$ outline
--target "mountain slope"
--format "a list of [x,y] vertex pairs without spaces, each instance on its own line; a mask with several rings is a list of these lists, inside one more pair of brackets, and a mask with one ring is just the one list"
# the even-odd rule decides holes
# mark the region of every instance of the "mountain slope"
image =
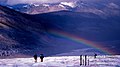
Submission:
[[117,41],[120,41],[120,35],[119,37],[120,31],[119,33],[120,29],[120,26],[119,28],[120,22],[119,24],[120,19],[119,21],[120,16],[115,16],[104,18],[100,16],[93,13],[88,13],[84,12],[80,13],[79,12],[63,11],[58,11],[60,12],[55,12],[42,14],[34,15],[34,20],[40,21],[39,20],[38,18],[40,18],[44,19],[42,25],[43,23],[46,28],[48,32],[52,30],[52,31],[56,31],[60,32],[60,31],[69,35],[71,35],[75,36],[79,38],[84,38],[82,39],[88,40],[95,43],[99,44],[105,48],[110,48],[108,49],[112,50],[116,52],[116,54],[120,54],[119,53],[120,50],[116,48],[120,47],[120,45],[119,47],[120,42]]
[[[35,36],[34,36],[36,31],[40,34],[41,34],[42,28],[41,24],[39,23],[32,22],[24,17],[23,15],[26,15],[15,11],[2,6],[0,6],[0,45],[1,45],[0,49],[4,54],[7,50],[8,51],[11,53],[17,52],[21,53],[22,52],[24,53],[25,50],[33,50],[37,47],[39,46],[39,48],[41,44],[39,42],[41,41],[37,40],[40,38]],[[22,50],[24,51],[19,51]],[[27,16],[29,16],[28,14]]]
[[97,45],[98,46],[102,46],[104,50],[104,51],[108,51],[115,52],[112,54],[119,54],[119,50],[120,51],[118,48],[120,43],[120,35],[119,37],[120,31],[120,25],[119,20],[120,22],[120,16],[113,16],[107,17],[105,18],[90,12],[82,12],[66,11],[62,11],[47,13],[43,14],[31,15],[24,14],[2,6],[0,6],[0,40],[1,38],[0,43],[1,47],[0,48],[3,54],[4,53],[15,53],[12,55],[17,55],[22,54],[22,56],[25,55],[32,55],[35,53],[39,54],[42,53],[46,54],[47,56],[50,55],[54,55],[63,53],[67,54],[71,53],[76,52],[75,54],[78,55],[82,53],[86,52],[86,54],[92,55],[95,53],[102,54],[106,54],[102,51],[100,51],[96,48],[100,48],[99,47],[94,48],[90,46],[86,45],[89,43],[82,43],[82,41],[78,42],[75,38],[83,39],[93,43],[96,43]]
[[[30,56],[36,53],[38,54],[43,53],[47,56],[52,55],[54,55],[62,53],[70,52],[70,51],[82,48],[81,50],[88,46],[82,45],[80,45],[76,43],[72,42],[70,43],[74,43],[69,46],[70,42],[70,41],[66,39],[62,39],[53,35],[52,35],[48,32],[48,28],[51,27],[52,23],[49,27],[47,24],[47,23],[44,24],[44,22],[50,22],[48,21],[50,20],[44,21],[44,15],[43,18],[37,17],[33,15],[29,15],[20,13],[6,7],[2,6],[0,6],[0,37],[0,58],[8,57],[23,57]],[[93,50],[95,49],[91,49],[89,50]],[[37,20],[38,18],[40,20]],[[67,49],[62,49],[65,48]],[[35,19],[36,17],[37,19]],[[92,52],[91,54],[93,54]],[[61,41],[63,42],[60,42]]]
[[[44,19],[44,22],[42,23],[49,24],[46,26],[50,28],[47,29],[52,29],[56,28],[67,31],[71,32],[75,32],[73,33],[77,32],[84,31],[88,32],[92,34],[101,34],[102,36],[102,33],[105,35],[106,34],[106,36],[111,33],[112,35],[112,32],[115,33],[115,31],[118,32],[120,30],[119,25],[119,23],[120,19],[119,21],[120,16],[114,16],[106,18],[102,18],[101,16],[91,13],[82,12],[82,13],[77,12],[65,11],[58,11],[60,12],[56,12],[41,14],[36,15],[32,16],[36,18],[33,19],[39,21],[39,17],[40,18]],[[107,38],[103,38],[102,39],[98,38],[95,39],[98,39],[103,40]],[[114,39],[112,38],[108,38],[109,39]],[[81,33],[77,34],[80,35],[80,34]],[[49,26],[52,25],[51,27]],[[105,33],[102,32],[107,32]],[[116,33],[117,34],[118,36],[118,33]],[[112,37],[111,35],[110,37]],[[116,36],[115,38],[117,38]],[[50,22],[47,22],[48,21]],[[64,28],[65,27],[67,28]],[[104,31],[105,30],[107,31]]]

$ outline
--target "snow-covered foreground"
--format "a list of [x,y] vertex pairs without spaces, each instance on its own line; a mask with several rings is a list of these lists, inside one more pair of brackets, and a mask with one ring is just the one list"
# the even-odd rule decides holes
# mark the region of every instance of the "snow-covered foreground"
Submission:
[[[6,59],[0,59],[0,67],[80,67],[80,56],[63,56],[59,57],[46,57],[44,58],[44,62],[40,62],[40,61],[39,57],[37,63],[35,63],[33,58],[20,58]],[[87,63],[87,66],[82,65],[81,67],[120,67],[120,57],[119,55],[109,56],[105,55],[107,56],[97,56],[96,60],[93,56],[90,56],[86,58],[89,59],[89,66]]]

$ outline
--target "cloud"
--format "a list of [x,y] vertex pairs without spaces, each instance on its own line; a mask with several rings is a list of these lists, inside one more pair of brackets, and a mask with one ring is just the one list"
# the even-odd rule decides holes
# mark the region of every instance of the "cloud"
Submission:
[[7,3],[8,4],[13,5],[13,4],[26,3],[52,3],[64,1],[74,1],[72,0],[8,0]]

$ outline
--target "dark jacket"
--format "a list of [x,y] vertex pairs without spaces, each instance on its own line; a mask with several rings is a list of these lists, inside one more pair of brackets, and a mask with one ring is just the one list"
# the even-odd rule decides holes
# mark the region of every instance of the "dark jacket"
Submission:
[[44,57],[44,55],[42,54],[40,54],[40,58],[43,59]]

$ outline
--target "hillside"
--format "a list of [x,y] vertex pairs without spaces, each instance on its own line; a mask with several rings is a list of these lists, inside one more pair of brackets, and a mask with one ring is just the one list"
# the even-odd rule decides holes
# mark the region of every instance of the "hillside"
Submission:
[[120,49],[118,49],[120,42],[120,38],[119,33],[120,35],[120,22],[119,24],[120,18],[119,20],[120,16],[119,15],[115,16],[111,16],[107,17],[100,16],[93,13],[85,12],[80,12],[66,11],[62,11],[47,13],[41,14],[31,15],[20,13],[12,9],[2,6],[0,6],[0,42],[1,48],[0,46],[1,54],[5,55],[8,54],[9,56],[13,56],[22,57],[28,55],[26,56],[31,56],[36,53],[38,54],[43,53],[47,56],[52,55],[73,55],[77,56],[81,54],[93,55],[94,53],[103,54],[107,54],[104,52],[107,52],[113,54],[119,54]]
[[[37,40],[40,38],[36,36],[33,36],[37,34],[37,33],[34,33],[37,31],[39,35],[40,33],[41,35],[42,30],[43,32],[42,27],[40,23],[32,22],[24,17],[23,15],[27,15],[25,14],[24,14],[17,12],[16,11],[3,6],[0,6],[0,47],[1,45],[0,49],[1,53],[4,53],[2,54],[6,53],[7,50],[7,53],[11,54],[12,53],[23,53],[27,50],[32,50],[37,47],[41,45],[39,42],[41,41]],[[27,16],[29,16],[28,14]]]
[[[43,23],[46,29],[47,27],[48,32],[52,30],[53,31],[57,31],[57,33],[61,32],[61,35],[65,35],[62,33],[65,33],[68,37],[69,35],[69,37],[73,35],[74,36],[80,38],[84,38],[82,39],[88,40],[95,43],[99,44],[105,47],[111,49],[109,50],[113,50],[113,52],[117,52],[118,55],[120,50],[116,48],[120,47],[119,44],[120,44],[119,40],[120,41],[119,37],[120,31],[119,33],[120,29],[120,26],[119,28],[120,22],[119,24],[120,19],[119,21],[120,16],[110,16],[106,18],[100,16],[93,13],[89,13],[83,12],[82,13],[69,11],[58,11],[60,12],[55,12],[47,13],[43,14],[33,15],[34,16],[34,20],[40,21],[39,20],[38,18],[42,18],[43,20],[42,25]],[[60,38],[63,39],[65,38]],[[68,40],[67,38],[66,40]],[[59,35],[58,36],[59,38]]]

